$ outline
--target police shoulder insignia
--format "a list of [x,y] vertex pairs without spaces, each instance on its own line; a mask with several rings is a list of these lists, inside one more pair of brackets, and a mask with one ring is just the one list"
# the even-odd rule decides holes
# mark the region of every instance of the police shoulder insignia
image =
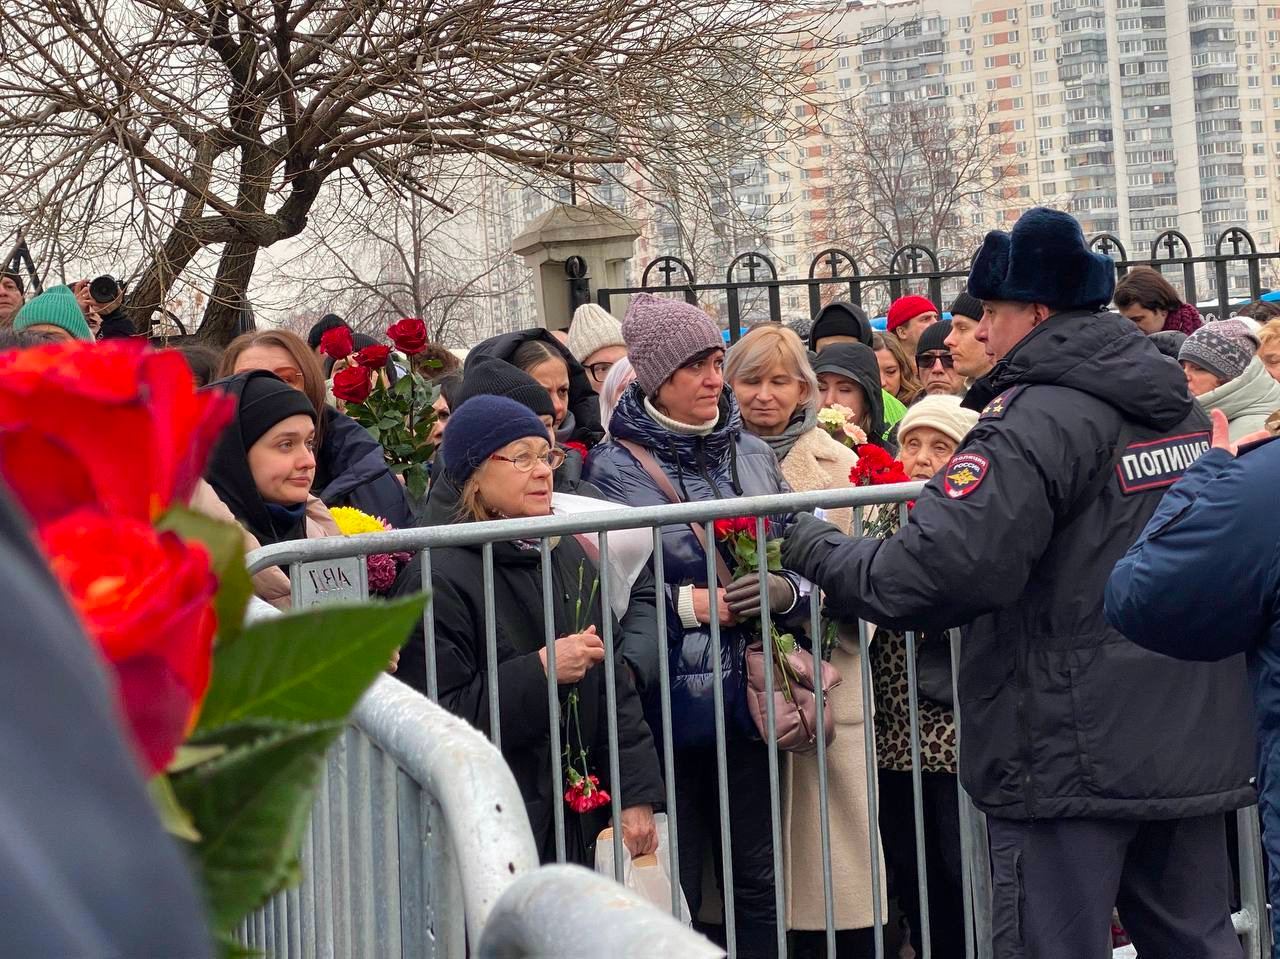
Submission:
[[943,490],[949,498],[958,499],[967,496],[978,488],[989,471],[989,461],[984,457],[974,453],[962,452],[953,456],[943,471]]
[[1003,417],[1015,397],[1024,389],[1026,385],[1015,385],[996,396],[983,408],[980,414],[980,419],[997,419]]
[[1203,431],[1154,440],[1132,443],[1125,447],[1116,466],[1116,470],[1121,490],[1125,495],[1165,488],[1174,484],[1183,474],[1211,446],[1211,433]]

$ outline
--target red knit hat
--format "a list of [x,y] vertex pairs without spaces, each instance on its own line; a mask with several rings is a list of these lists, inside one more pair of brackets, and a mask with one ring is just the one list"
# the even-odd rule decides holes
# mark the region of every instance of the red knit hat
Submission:
[[887,313],[887,330],[891,331],[920,315],[927,312],[939,313],[938,309],[931,301],[924,297],[913,295],[909,295],[898,299],[892,303]]

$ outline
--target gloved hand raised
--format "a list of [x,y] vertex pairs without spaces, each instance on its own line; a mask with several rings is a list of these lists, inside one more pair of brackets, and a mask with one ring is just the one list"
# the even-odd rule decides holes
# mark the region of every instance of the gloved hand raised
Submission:
[[[737,619],[754,618],[761,616],[761,601],[760,579],[759,574],[753,573],[734,580],[725,590],[725,598],[730,611]],[[785,613],[793,607],[797,600],[797,593],[791,582],[784,576],[770,572],[767,576],[767,602],[772,613]]]

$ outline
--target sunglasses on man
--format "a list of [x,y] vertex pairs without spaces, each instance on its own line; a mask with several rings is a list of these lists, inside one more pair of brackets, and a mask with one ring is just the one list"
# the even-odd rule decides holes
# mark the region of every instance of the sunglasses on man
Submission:
[[944,369],[952,369],[954,365],[954,359],[950,352],[944,351],[928,351],[917,355],[916,360],[918,368],[922,371],[931,369],[940,361]]

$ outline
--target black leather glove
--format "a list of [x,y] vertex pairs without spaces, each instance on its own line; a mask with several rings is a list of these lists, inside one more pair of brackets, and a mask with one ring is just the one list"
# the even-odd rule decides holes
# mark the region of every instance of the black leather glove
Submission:
[[[741,619],[761,617],[761,601],[760,578],[758,574],[753,573],[734,580],[726,589],[725,599],[728,607],[735,617]],[[769,572],[767,576],[768,592],[767,599],[770,611],[776,614],[784,613],[794,607],[798,595],[791,581],[779,574]]]
[[788,527],[781,549],[782,566],[813,582],[818,582],[822,562],[830,551],[847,538],[838,528],[807,513],[796,513],[794,522]]

